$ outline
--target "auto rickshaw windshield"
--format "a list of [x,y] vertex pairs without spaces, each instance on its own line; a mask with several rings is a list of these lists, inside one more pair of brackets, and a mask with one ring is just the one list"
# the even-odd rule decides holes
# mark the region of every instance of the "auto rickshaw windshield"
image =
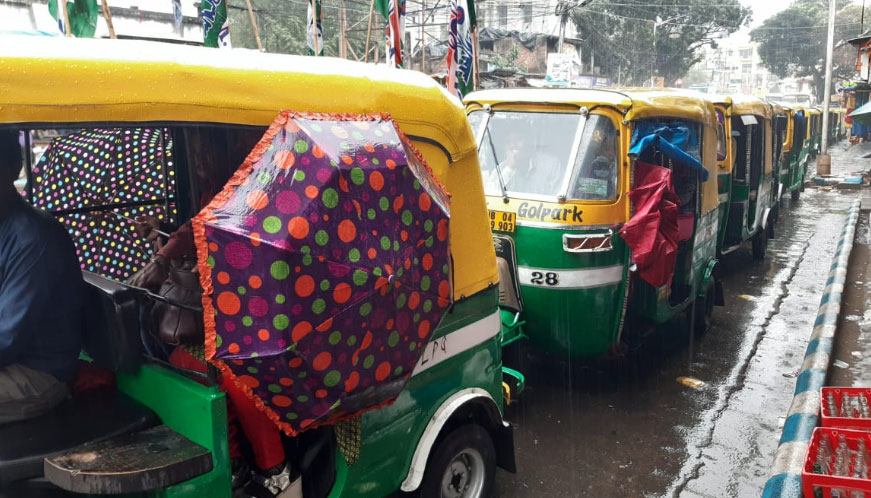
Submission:
[[477,134],[479,160],[481,164],[485,193],[489,195],[503,195],[503,189],[508,192],[541,196],[556,196],[561,194],[572,154],[572,149],[577,131],[584,119],[578,114],[505,111],[493,112],[482,126],[482,119],[486,117],[485,111],[477,111],[470,114],[470,121]]

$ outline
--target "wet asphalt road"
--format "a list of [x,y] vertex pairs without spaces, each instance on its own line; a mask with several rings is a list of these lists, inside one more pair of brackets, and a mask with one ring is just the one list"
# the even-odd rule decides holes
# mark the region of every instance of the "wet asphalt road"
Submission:
[[[634,361],[587,363],[570,362],[562,358],[526,358],[521,366],[529,385],[520,402],[507,408],[506,417],[514,425],[518,473],[514,475],[498,471],[495,497],[659,497],[759,497],[767,476],[795,384],[794,371],[799,370],[831,260],[849,205],[858,193],[806,189],[799,202],[783,201],[775,239],[770,241],[765,262],[752,262],[750,244],[721,258],[726,306],[716,308],[711,332],[690,342],[683,322],[660,328]],[[691,376],[706,382],[702,388],[688,387],[676,381],[678,376]],[[832,150],[835,165],[845,146],[841,145]]]

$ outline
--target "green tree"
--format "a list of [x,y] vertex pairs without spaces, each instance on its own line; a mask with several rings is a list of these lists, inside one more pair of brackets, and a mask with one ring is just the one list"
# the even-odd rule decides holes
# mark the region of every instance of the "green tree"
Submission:
[[[302,55],[308,54],[306,35],[307,2],[303,0],[251,0],[263,47],[266,52]],[[363,58],[368,17],[368,4],[357,0],[322,0],[322,26],[325,56],[339,56],[340,12],[344,2],[346,18],[346,32],[349,59]],[[231,43],[235,47],[257,49],[257,44],[245,2],[241,0],[233,0],[228,3]],[[384,20],[376,12],[372,29],[372,41],[382,38]]]
[[705,0],[600,0],[572,12],[573,20],[579,31],[579,37],[585,41],[585,59],[589,60],[588,51],[592,51],[603,74],[624,84],[643,84],[654,76],[661,76],[670,84],[685,75],[692,66],[702,59],[702,46],[715,44],[717,39],[735,32],[749,20],[751,10],[742,6],[738,0],[720,0],[715,3]]
[[[766,20],[763,24],[751,32],[751,39],[759,44],[759,55],[765,67],[774,74],[780,77],[812,77],[818,99],[822,100],[824,89],[828,2],[824,0],[797,0],[787,9]],[[855,73],[856,53],[854,48],[842,42],[858,35],[860,30],[861,7],[850,3],[849,0],[838,0],[836,4],[835,49],[833,64],[833,81],[848,79]]]

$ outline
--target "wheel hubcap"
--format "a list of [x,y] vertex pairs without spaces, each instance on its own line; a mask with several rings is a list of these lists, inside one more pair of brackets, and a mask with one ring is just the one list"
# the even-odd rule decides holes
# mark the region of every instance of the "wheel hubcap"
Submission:
[[484,480],[484,463],[481,455],[476,449],[468,448],[458,453],[447,467],[443,476],[441,488],[443,498],[479,498],[483,492]]

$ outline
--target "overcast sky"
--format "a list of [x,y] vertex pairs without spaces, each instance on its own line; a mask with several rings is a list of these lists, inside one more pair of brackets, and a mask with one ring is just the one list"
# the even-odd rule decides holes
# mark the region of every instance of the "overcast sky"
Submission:
[[[764,20],[789,7],[793,0],[741,0],[742,4],[752,8],[753,12],[753,17],[751,23],[751,28],[760,25]],[[853,0],[853,3],[862,5],[862,0]],[[867,4],[871,7],[871,1]]]
[[741,3],[746,6],[751,7],[753,11],[753,17],[750,26],[755,27],[762,23],[767,18],[772,16],[778,12],[787,8],[792,2],[792,0],[764,0],[766,1],[741,0]]

